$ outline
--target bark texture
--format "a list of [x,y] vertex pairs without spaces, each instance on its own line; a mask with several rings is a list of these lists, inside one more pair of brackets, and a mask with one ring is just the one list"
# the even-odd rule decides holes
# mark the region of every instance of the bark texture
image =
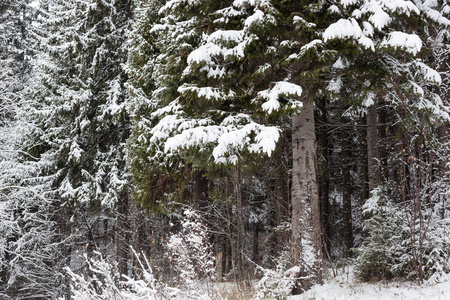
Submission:
[[208,187],[209,183],[208,180],[205,175],[206,175],[206,171],[204,170],[200,170],[202,171],[197,171],[194,175],[194,193],[193,198],[195,207],[201,211],[203,213],[205,213],[207,209],[209,202]]
[[367,144],[368,166],[369,190],[370,193],[379,183],[380,181],[380,174],[378,164],[379,160],[378,155],[377,141],[378,143],[377,134],[377,114],[376,107],[377,106],[373,105],[367,108],[367,114],[366,120],[367,130]]
[[344,256],[347,257],[351,256],[351,250],[353,247],[353,240],[352,217],[352,183],[351,172],[352,156],[351,145],[350,141],[351,137],[349,133],[350,129],[351,128],[347,128],[345,124],[349,121],[347,118],[342,117],[341,142],[341,149],[342,171],[342,191],[343,205],[342,209],[343,225],[344,252]]
[[329,199],[330,189],[330,173],[329,164],[330,166],[329,153],[330,149],[329,146],[330,142],[328,138],[328,127],[327,104],[327,99],[324,97],[318,100],[316,112],[317,110],[316,126],[318,149],[318,163],[319,198],[321,214],[321,218],[323,249],[326,257],[330,255],[331,251],[331,235],[330,212],[330,203]]
[[125,190],[124,192],[122,192],[118,202],[117,215],[117,251],[118,273],[128,275],[128,247],[129,243],[128,238],[128,227],[129,199],[128,194]]
[[[321,281],[322,262],[321,239],[320,209],[317,180],[317,161],[315,128],[314,117],[314,103],[307,100],[303,102],[303,107],[300,116],[293,117],[292,136],[293,158],[292,189],[292,226],[291,253],[292,265],[301,267],[298,275],[300,279],[293,291],[293,294],[299,294],[309,289],[312,284]],[[316,258],[311,262],[311,256]]]

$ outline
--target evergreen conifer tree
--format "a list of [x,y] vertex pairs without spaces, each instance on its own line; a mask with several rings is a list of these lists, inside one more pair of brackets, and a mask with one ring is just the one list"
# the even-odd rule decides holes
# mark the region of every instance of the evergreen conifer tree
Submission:
[[35,14],[35,9],[29,5],[29,0],[13,1],[3,1],[0,5],[0,69],[2,72],[0,79],[0,125],[13,117],[15,113],[15,109],[19,104],[21,97],[21,93],[29,76],[30,70],[30,60],[33,52],[31,47],[32,41],[29,31],[31,26],[31,21]]
[[0,292],[1,298],[56,298],[62,295],[63,289],[62,261],[59,235],[56,230],[55,207],[47,192],[51,189],[41,172],[42,165],[36,162],[36,158],[26,152],[27,136],[23,135],[26,126],[20,119],[21,110],[30,100],[26,96],[32,75],[31,62],[35,54],[33,29],[38,23],[38,9],[27,1],[3,1],[0,7],[0,66],[1,70],[0,93],[0,229],[2,238],[0,244],[1,262],[0,271],[1,277]]
[[123,151],[123,145],[128,135],[128,120],[124,106],[126,96],[125,83],[127,78],[122,68],[127,56],[125,45],[127,24],[131,16],[130,1],[41,1],[42,12],[41,24],[36,33],[39,42],[40,52],[34,63],[35,74],[33,84],[26,96],[30,99],[24,108],[19,119],[22,124],[24,139],[19,147],[29,155],[24,157],[24,164],[33,161],[38,165],[40,178],[46,181],[47,194],[58,212],[54,217],[64,241],[61,245],[61,250],[66,260],[63,264],[80,267],[81,260],[71,254],[89,242],[93,248],[115,252],[120,259],[119,271],[126,272],[127,258],[127,247],[125,243],[125,228],[128,209],[128,183]]
[[[433,133],[440,122],[448,122],[448,108],[436,92],[436,85],[441,83],[441,78],[437,72],[428,66],[430,46],[424,33],[430,30],[436,24],[443,25],[449,21],[430,6],[421,2],[397,1],[386,1],[380,2],[362,1],[352,4],[337,2],[333,7],[333,13],[340,16],[345,15],[330,26],[322,33],[327,45],[341,49],[332,70],[336,77],[330,83],[338,86],[339,98],[349,94],[354,107],[366,113],[367,127],[367,145],[369,180],[369,189],[376,191],[384,190],[383,197],[394,199],[394,203],[402,203],[404,209],[403,216],[408,221],[410,245],[406,256],[410,255],[411,271],[417,280],[421,283],[424,277],[423,261],[427,228],[423,220],[428,218],[422,203],[433,203],[436,193],[432,183],[430,170],[435,163],[429,154],[433,147]],[[371,227],[368,240],[364,242],[364,249],[376,248],[377,242],[374,238],[380,228]],[[372,259],[371,264],[380,259],[368,253],[360,253],[361,260]],[[386,185],[382,189],[377,185]]]

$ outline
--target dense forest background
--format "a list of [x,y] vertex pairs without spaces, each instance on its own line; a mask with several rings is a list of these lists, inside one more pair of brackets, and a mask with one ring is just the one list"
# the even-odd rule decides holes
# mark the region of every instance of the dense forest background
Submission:
[[450,158],[449,121],[450,6],[447,0],[281,0],[1,0],[0,5],[0,299],[132,299],[153,299],[178,295],[181,299],[220,298],[206,282],[236,281],[243,287],[257,283],[255,299],[272,299],[304,292],[343,265],[354,264],[361,280],[409,279],[419,283],[448,281],[450,272]]

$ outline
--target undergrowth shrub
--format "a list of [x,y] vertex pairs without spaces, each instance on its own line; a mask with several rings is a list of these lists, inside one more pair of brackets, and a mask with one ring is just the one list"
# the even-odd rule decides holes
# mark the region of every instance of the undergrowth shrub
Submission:
[[148,260],[144,257],[143,263],[135,252],[135,256],[140,266],[141,275],[139,279],[131,278],[124,275],[120,279],[116,264],[107,261],[101,253],[94,252],[94,256],[89,258],[85,252],[83,255],[88,267],[87,274],[83,275],[77,274],[69,268],[66,269],[72,281],[71,288],[71,298],[74,300],[108,300],[112,299],[123,300],[146,300],[167,299],[165,295],[169,295],[170,290],[163,283],[156,280]]
[[373,191],[373,197],[367,200],[363,207],[363,213],[364,219],[363,226],[366,236],[360,248],[356,250],[358,257],[356,263],[357,276],[363,281],[389,279],[396,277],[419,281],[428,280],[434,282],[441,282],[449,279],[450,267],[449,259],[450,255],[449,239],[450,227],[450,219],[448,214],[438,202],[433,204],[421,202],[419,207],[414,203],[409,202],[401,203],[396,203],[387,196],[384,188],[380,187]]
[[171,235],[168,240],[167,247],[167,252],[171,265],[178,275],[178,284],[180,288],[180,293],[184,294],[185,299],[216,298],[217,293],[212,283],[215,278],[215,257],[213,253],[212,246],[209,241],[209,234],[207,226],[201,220],[199,214],[190,209],[184,210],[184,218],[181,223],[181,230]]
[[72,299],[77,300],[108,300],[112,299],[121,300],[128,300],[199,299],[209,300],[222,298],[213,284],[214,274],[214,256],[208,238],[208,231],[206,226],[201,222],[198,214],[191,210],[186,210],[184,214],[185,218],[181,222],[181,230],[168,238],[167,251],[171,263],[171,267],[175,269],[179,276],[178,284],[172,287],[159,280],[154,276],[151,265],[145,257],[142,261],[135,252],[136,261],[139,265],[139,278],[131,278],[124,275],[120,277],[115,263],[107,260],[101,253],[95,252],[93,257],[88,257],[86,253],[83,255],[88,269],[82,274],[78,274],[67,268],[67,272],[72,280],[71,289]]
[[294,276],[299,272],[290,268],[290,256],[289,251],[283,251],[280,256],[275,261],[276,269],[270,269],[257,266],[256,271],[262,275],[261,279],[258,282],[255,287],[255,293],[254,300],[272,299],[281,300],[286,299],[291,292],[294,286],[296,279]]

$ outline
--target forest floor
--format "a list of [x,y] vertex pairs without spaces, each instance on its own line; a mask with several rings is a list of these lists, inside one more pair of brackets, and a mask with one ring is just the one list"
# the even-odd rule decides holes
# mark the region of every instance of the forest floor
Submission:
[[337,276],[329,279],[322,285],[317,285],[307,292],[301,295],[287,297],[290,300],[443,300],[450,299],[450,281],[442,283],[436,284],[425,283],[421,285],[411,282],[388,282],[362,283],[355,279],[352,268],[347,268]]

